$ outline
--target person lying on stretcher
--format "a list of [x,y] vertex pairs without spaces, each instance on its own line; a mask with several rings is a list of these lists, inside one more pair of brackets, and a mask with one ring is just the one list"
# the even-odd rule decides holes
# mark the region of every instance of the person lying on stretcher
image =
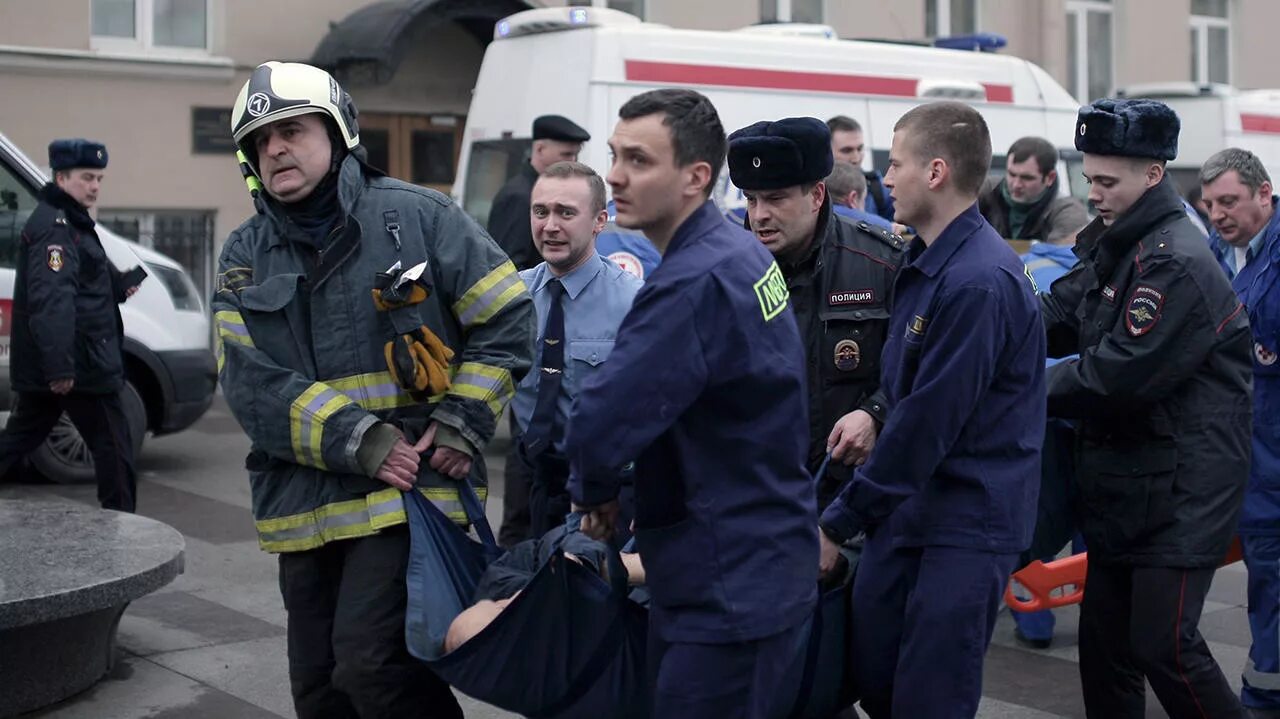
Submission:
[[[445,653],[449,653],[484,630],[515,598],[548,559],[557,542],[564,535],[564,527],[557,527],[538,539],[521,542],[505,555],[492,563],[481,576],[474,598],[474,604],[456,617],[451,624],[444,642]],[[572,533],[564,542],[561,549],[567,558],[589,568],[607,580],[608,566],[605,553],[612,550],[605,544],[591,539],[580,533]],[[638,554],[624,552],[620,557],[627,572],[629,585],[644,584],[644,571]]]

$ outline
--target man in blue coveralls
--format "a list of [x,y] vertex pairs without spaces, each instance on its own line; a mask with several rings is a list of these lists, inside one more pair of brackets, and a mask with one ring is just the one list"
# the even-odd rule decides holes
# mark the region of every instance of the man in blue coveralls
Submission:
[[781,677],[803,643],[803,627],[816,602],[818,544],[815,486],[804,466],[808,437],[804,346],[789,305],[786,282],[768,250],[742,228],[731,225],[707,197],[726,154],[725,134],[713,105],[699,93],[667,88],[637,95],[624,105],[609,144],[614,160],[607,179],[612,188],[619,226],[642,230],[664,258],[641,289],[621,326],[609,361],[581,387],[567,434],[571,496],[576,508],[589,511],[582,528],[595,538],[611,535],[618,511],[619,468],[635,459],[635,533],[652,598],[648,655],[655,717],[724,719],[763,718]]
[[1280,295],[1276,288],[1280,269],[1280,212],[1274,211],[1277,201],[1269,175],[1258,157],[1245,149],[1227,148],[1209,158],[1200,171],[1201,192],[1214,228],[1214,238],[1227,248],[1224,257],[1229,269],[1235,269],[1232,285],[1248,312],[1253,339],[1253,407],[1252,450],[1249,479],[1238,529],[1248,574],[1248,615],[1252,638],[1249,661],[1244,671],[1241,702],[1253,718],[1280,719],[1280,425]]
[[864,530],[867,538],[853,589],[854,650],[862,708],[872,717],[973,717],[981,695],[982,666],[1003,590],[1019,553],[1029,545],[1035,517],[1045,405],[1044,371],[1045,341],[1038,302],[1021,260],[981,216],[975,202],[991,160],[990,134],[980,113],[961,103],[943,102],[914,107],[895,124],[886,184],[894,195],[896,220],[918,230],[894,287],[894,304],[882,360],[882,383],[892,410],[871,456],[822,515],[822,570],[834,565],[838,545]]

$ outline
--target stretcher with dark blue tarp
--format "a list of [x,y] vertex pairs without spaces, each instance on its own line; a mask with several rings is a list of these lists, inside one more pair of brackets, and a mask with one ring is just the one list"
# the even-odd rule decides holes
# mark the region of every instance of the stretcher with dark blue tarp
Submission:
[[[470,605],[484,568],[502,555],[475,492],[468,485],[461,488],[462,502],[480,540],[475,541],[418,492],[404,494],[413,544],[407,574],[408,596],[406,638],[410,653],[429,664],[439,676],[466,695],[533,719],[648,719],[649,688],[645,660],[647,609],[629,596],[625,570],[616,552],[608,552],[608,582],[589,567],[567,559],[562,551],[554,551],[521,592],[489,626],[447,655],[442,648],[451,622]],[[850,568],[835,586],[825,592],[809,624],[810,638],[788,673],[771,715],[777,719],[827,719],[855,700],[852,688],[849,633],[850,597],[856,554],[846,554]]]

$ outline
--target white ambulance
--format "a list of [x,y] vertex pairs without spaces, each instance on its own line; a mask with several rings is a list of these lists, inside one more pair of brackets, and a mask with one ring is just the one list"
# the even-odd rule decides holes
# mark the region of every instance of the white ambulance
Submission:
[[[120,306],[124,329],[124,349],[127,384],[122,398],[137,453],[147,433],[164,434],[182,430],[199,419],[211,404],[216,384],[216,364],[209,346],[209,320],[195,286],[183,268],[168,257],[115,235],[101,225],[96,228],[108,257],[122,271],[141,265],[150,274],[133,297]],[[43,172],[12,143],[0,133],[0,428],[12,409],[14,399],[9,379],[10,337],[17,247],[24,224],[38,203],[37,191],[47,180]],[[85,443],[65,415],[45,443],[29,457],[43,475],[57,482],[93,482],[93,461]]]
[[[715,104],[727,133],[760,120],[794,116],[850,116],[862,124],[868,148],[864,168],[885,168],[895,122],[905,111],[921,103],[943,99],[962,100],[981,110],[990,127],[994,149],[993,171],[1003,174],[1005,150],[1019,137],[1039,134],[1064,149],[1059,175],[1069,179],[1065,191],[1084,197],[1072,132],[1079,104],[1041,68],[1020,58],[988,53],[888,43],[840,40],[828,26],[787,24],[756,26],[730,32],[671,29],[607,8],[535,8],[497,22],[494,40],[486,51],[469,111],[454,194],[468,212],[486,224],[492,198],[528,155],[532,119],[543,114],[561,114],[584,126],[592,136],[579,159],[602,173],[609,165],[607,142],[621,105],[637,93],[661,87],[687,87],[703,93]],[[740,193],[728,185],[725,172],[722,201],[728,210],[742,201]]]
[[1172,175],[1185,193],[1198,183],[1198,170],[1211,155],[1228,147],[1238,147],[1250,150],[1259,157],[1273,179],[1280,178],[1280,89],[1243,91],[1222,84],[1200,85],[1187,82],[1134,85],[1119,92],[1126,97],[1156,99],[1169,105],[1179,115],[1181,122],[1178,156],[1169,166]]

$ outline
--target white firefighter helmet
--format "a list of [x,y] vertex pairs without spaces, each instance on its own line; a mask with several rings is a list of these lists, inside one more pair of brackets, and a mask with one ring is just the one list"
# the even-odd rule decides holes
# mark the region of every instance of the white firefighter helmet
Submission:
[[258,66],[242,88],[235,102],[231,117],[231,128],[234,140],[254,173],[258,174],[257,153],[250,139],[253,131],[274,121],[309,113],[324,113],[333,120],[347,149],[351,150],[359,145],[357,111],[351,98],[328,72],[308,64],[271,61]]

